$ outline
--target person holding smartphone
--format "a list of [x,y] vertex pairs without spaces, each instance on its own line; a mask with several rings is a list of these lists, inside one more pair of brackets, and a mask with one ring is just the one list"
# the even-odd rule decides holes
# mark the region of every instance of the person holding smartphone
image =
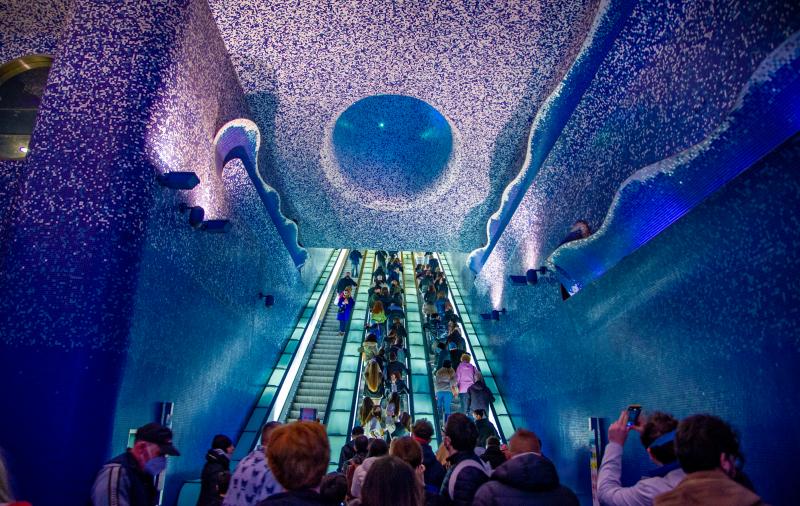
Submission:
[[[600,504],[608,506],[648,506],[653,504],[655,497],[673,489],[684,479],[685,474],[678,463],[673,442],[679,421],[672,416],[662,412],[655,411],[645,420],[641,413],[641,405],[632,405],[627,409],[622,411],[619,418],[608,428],[608,442],[599,471],[597,488]],[[659,467],[630,487],[623,487],[620,480],[621,474],[623,447],[631,430],[639,432],[641,442],[653,462]]]

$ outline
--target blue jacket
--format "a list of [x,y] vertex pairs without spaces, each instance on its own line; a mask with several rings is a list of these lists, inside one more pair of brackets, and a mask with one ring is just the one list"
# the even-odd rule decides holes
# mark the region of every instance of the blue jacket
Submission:
[[340,309],[337,315],[337,320],[341,321],[345,321],[349,320],[354,306],[354,301],[352,297],[348,299],[348,303],[344,305],[344,298],[340,295],[338,299],[337,304]]

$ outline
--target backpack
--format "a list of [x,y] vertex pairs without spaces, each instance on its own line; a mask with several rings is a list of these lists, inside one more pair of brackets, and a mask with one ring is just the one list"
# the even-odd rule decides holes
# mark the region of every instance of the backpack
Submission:
[[459,474],[464,468],[471,467],[479,469],[488,477],[491,477],[492,473],[492,469],[490,464],[482,461],[479,463],[471,459],[466,459],[457,464],[451,473],[448,484],[448,493],[451,500],[453,499],[457,480]]

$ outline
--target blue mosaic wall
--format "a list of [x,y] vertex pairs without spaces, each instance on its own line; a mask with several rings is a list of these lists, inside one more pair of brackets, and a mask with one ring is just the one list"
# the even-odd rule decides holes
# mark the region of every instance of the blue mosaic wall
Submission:
[[[176,440],[185,456],[171,462],[167,493],[172,500],[182,479],[198,476],[210,436],[219,431],[235,435],[320,270],[326,251],[312,251],[302,273],[296,270],[242,164],[234,159],[217,174],[213,141],[217,129],[230,119],[248,115],[248,108],[205,1],[105,4],[88,1],[75,1],[72,22],[63,30],[29,154],[10,203],[4,199],[6,234],[0,257],[0,381],[4,403],[16,413],[0,421],[0,444],[8,456],[19,496],[38,504],[79,504],[85,502],[94,475],[104,460],[123,450],[128,430],[153,419],[156,401],[176,402]],[[230,234],[215,236],[191,229],[177,207],[180,202],[205,207],[207,219],[228,218],[235,223]],[[193,191],[177,192],[156,185],[155,174],[173,170],[194,170],[202,181]],[[260,290],[276,295],[276,305],[268,312],[256,295]],[[50,475],[48,487],[41,487],[41,475]]]
[[[396,236],[404,237],[404,248],[463,250],[479,246],[487,217],[499,203],[502,190],[519,168],[521,150],[532,116],[566,71],[590,27],[600,1],[554,0],[531,2],[389,2],[381,1],[288,3],[278,0],[210,0],[210,4],[256,121],[265,136],[266,156],[272,161],[265,166],[264,179],[284,197],[289,217],[300,219],[302,240],[307,246],[396,248]],[[364,97],[389,94],[411,96],[429,103],[450,122],[454,139],[454,158],[437,183],[421,198],[417,188],[394,192],[389,199],[382,187],[371,185],[354,192],[347,182],[353,168],[340,164],[331,144],[333,128],[340,114]],[[421,233],[433,222],[442,225],[436,233]],[[403,118],[393,114],[387,121]]]
[[[510,311],[500,321],[484,326],[495,348],[491,367],[497,367],[501,388],[519,424],[541,433],[546,453],[555,459],[563,481],[581,494],[583,503],[589,504],[588,416],[615,417],[628,403],[640,402],[648,409],[663,409],[681,417],[696,412],[713,412],[732,422],[741,433],[748,470],[763,498],[774,504],[795,504],[800,497],[793,483],[791,466],[787,466],[800,443],[794,421],[800,413],[800,382],[795,372],[800,365],[800,346],[797,331],[800,326],[800,296],[795,279],[800,265],[800,245],[793,231],[799,225],[796,212],[800,202],[800,137],[796,137],[741,176],[734,180],[667,230],[567,301],[561,301],[557,284],[544,280],[532,287],[506,286],[496,303]],[[461,281],[470,289],[474,311],[484,311],[493,305],[490,284],[497,281],[482,274],[473,285],[471,273],[464,266]],[[626,447],[623,481],[633,483],[649,465],[639,442],[631,440]]]
[[[541,163],[533,168],[535,177],[484,267],[494,273],[502,272],[506,265],[540,266],[554,250],[572,223],[580,219],[587,220],[595,231],[602,224],[616,191],[625,180],[640,169],[680,153],[709,136],[737,104],[739,95],[762,62],[800,28],[800,4],[795,2],[751,1],[722,1],[690,2],[658,0],[637,3],[607,54],[601,54],[602,60],[591,82],[546,156],[537,158]],[[539,126],[546,131],[551,126],[547,123]]]

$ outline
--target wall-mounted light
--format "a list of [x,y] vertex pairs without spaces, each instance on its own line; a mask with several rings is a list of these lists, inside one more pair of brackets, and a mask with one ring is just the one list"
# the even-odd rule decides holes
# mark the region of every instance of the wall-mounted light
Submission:
[[199,177],[193,172],[169,172],[162,174],[158,174],[156,177],[157,182],[163,186],[171,189],[182,190],[190,190],[196,187],[200,182]]
[[264,306],[268,308],[274,305],[274,296],[269,294],[264,294],[264,293],[260,291],[258,295],[259,299],[264,299]]
[[203,223],[204,219],[204,209],[199,206],[190,206],[185,203],[181,203],[178,207],[181,212],[189,211],[189,223],[193,228],[197,228]]
[[19,152],[24,153],[22,154],[27,154],[29,151],[29,147],[24,145],[19,147]]
[[493,310],[488,313],[481,313],[480,315],[482,319],[487,320],[492,320],[499,321],[500,317],[500,314],[506,314],[507,312],[506,308],[502,308],[501,310]]
[[222,219],[217,219],[215,220],[209,220],[203,221],[200,225],[200,229],[205,231],[209,233],[225,233],[229,232],[232,227],[232,223],[228,220]]
[[538,283],[539,274],[543,276],[548,273],[548,269],[544,266],[543,266],[538,269],[529,269],[524,276],[518,275],[510,275],[509,278],[513,285],[534,285]]

